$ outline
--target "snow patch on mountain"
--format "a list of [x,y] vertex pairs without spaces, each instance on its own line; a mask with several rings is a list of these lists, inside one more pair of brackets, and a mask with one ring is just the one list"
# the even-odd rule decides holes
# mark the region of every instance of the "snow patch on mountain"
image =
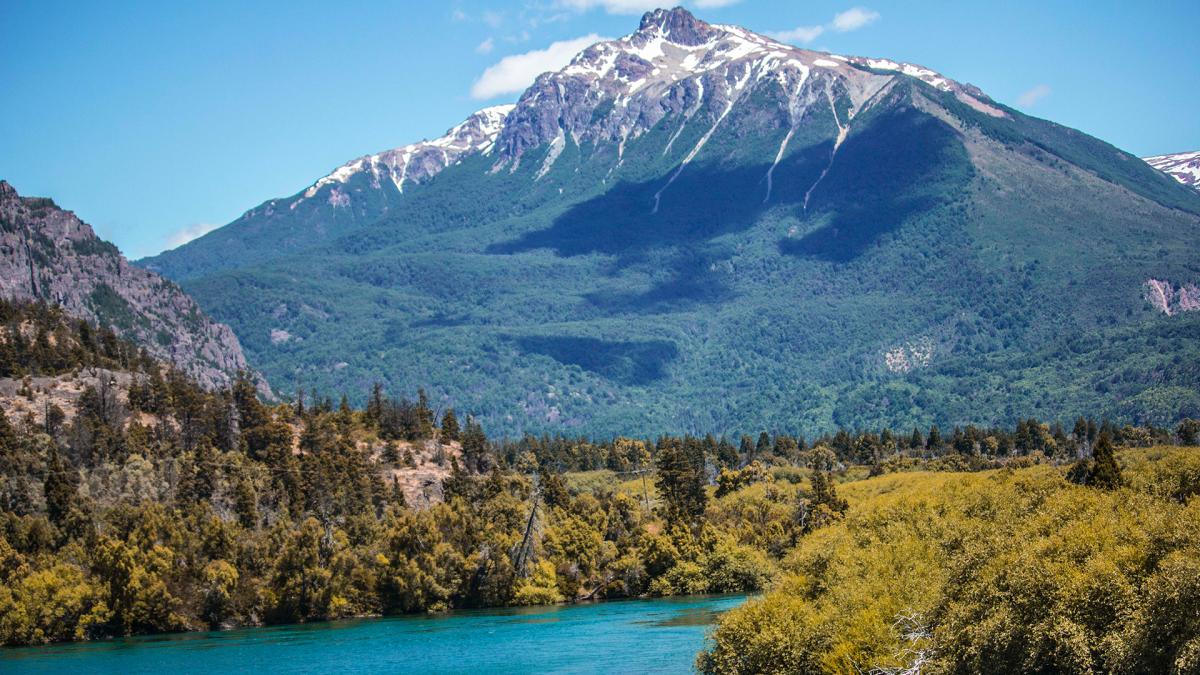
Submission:
[[[497,139],[497,166],[518,161],[523,152],[552,142],[562,131],[578,142],[613,142],[622,145],[644,133],[668,115],[682,115],[684,123],[703,107],[709,108],[709,128],[744,91],[772,81],[797,99],[810,99],[800,85],[809,80],[812,87],[836,87],[850,96],[853,108],[849,118],[862,111],[874,95],[898,75],[909,76],[951,93],[972,107],[1000,117],[1005,115],[978,90],[922,66],[883,59],[842,56],[807,50],[785,44],[737,26],[705,23],[681,8],[646,13],[637,32],[615,40],[600,42],[582,51],[562,70],[542,74],[520,99]],[[805,108],[790,101],[789,112],[802,116]],[[814,68],[822,72],[819,79],[812,75]]]
[[1161,155],[1144,158],[1151,166],[1171,176],[1183,184],[1200,189],[1200,151]]
[[[655,202],[749,92],[773,91],[785,112],[783,140],[774,162],[780,162],[791,137],[814,105],[833,107],[840,133],[842,141],[856,116],[870,107],[900,77],[912,77],[948,93],[974,108],[996,116],[1006,115],[976,88],[958,83],[924,66],[883,59],[852,57],[807,50],[785,44],[737,26],[704,23],[682,8],[646,12],[636,32],[618,39],[598,42],[581,51],[561,70],[541,74],[516,103],[482,109],[440,137],[354,159],[316,181],[288,204],[291,209],[322,194],[327,205],[349,211],[356,192],[367,187],[399,195],[471,155],[494,156],[491,172],[516,170],[525,151],[543,147],[548,149],[534,180],[547,176],[569,140],[579,147],[586,144],[615,146],[617,157],[609,174],[619,168],[628,142],[647,132],[669,115],[679,119],[662,155],[667,157],[684,128],[695,122],[707,131],[689,148],[657,194]],[[765,199],[769,201],[774,175],[768,170]],[[267,216],[275,211],[275,200],[265,205]]]
[[[356,175],[370,174],[372,188],[380,188],[385,177],[402,194],[406,183],[416,183],[427,179],[469,154],[490,152],[508,114],[513,108],[512,103],[482,109],[438,138],[419,142],[352,160],[314,183],[290,207],[294,209],[300,202],[315,196],[325,186],[344,184]],[[340,197],[330,196],[330,204],[336,206],[349,206],[349,195],[339,191]]]

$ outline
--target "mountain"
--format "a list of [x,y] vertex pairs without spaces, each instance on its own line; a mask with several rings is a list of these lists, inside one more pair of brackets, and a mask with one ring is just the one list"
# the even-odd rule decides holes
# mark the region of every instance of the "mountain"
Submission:
[[270,200],[248,211],[232,223],[207,235],[204,242],[171,251],[139,262],[143,266],[177,279],[199,276],[218,270],[254,265],[335,238],[356,225],[373,222],[386,214],[403,199],[406,186],[410,191],[465,157],[489,152],[506,116],[514,106],[502,105],[482,109],[437,139],[415,143],[350,161],[290,198]]
[[61,306],[71,315],[108,328],[146,349],[152,356],[172,363],[209,387],[227,385],[238,371],[249,369],[238,339],[230,328],[209,318],[175,283],[129,263],[112,244],[97,238],[91,227],[47,198],[21,197],[9,183],[0,180],[0,298],[23,300],[44,300]]
[[1145,161],[1155,168],[1169,175],[1185,185],[1200,189],[1200,151],[1170,154],[1144,158]]
[[1078,131],[1019,113],[974,87],[922,66],[883,59],[843,56],[790,47],[738,27],[708,24],[676,8],[647,13],[633,34],[586,48],[563,70],[542,74],[512,107],[482,110],[443,138],[352,161],[289,198],[270,200],[208,236],[140,263],[180,282],[210,313],[233,326],[255,361],[280,388],[345,391],[361,400],[375,379],[398,391],[424,384],[441,404],[478,413],[490,431],[593,433],[819,431],[831,428],[1010,423],[1021,417],[1104,413],[1116,419],[1163,422],[1200,411],[1200,313],[1187,311],[1200,270],[1194,251],[1200,227],[1200,196],[1134,156]]

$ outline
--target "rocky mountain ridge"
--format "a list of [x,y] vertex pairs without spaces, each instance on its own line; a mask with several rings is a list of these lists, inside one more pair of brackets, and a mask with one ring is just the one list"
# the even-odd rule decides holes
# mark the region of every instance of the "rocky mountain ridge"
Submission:
[[21,197],[9,183],[0,180],[0,296],[17,300],[42,300],[61,305],[69,314],[110,328],[119,335],[136,342],[154,356],[179,367],[209,387],[225,386],[239,370],[250,370],[238,339],[227,325],[212,320],[174,283],[128,262],[113,245],[98,238],[91,227],[47,198]]

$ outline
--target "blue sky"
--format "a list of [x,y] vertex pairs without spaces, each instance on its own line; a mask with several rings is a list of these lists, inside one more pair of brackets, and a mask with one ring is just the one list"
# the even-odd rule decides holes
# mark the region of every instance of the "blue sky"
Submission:
[[[542,65],[561,60],[590,36],[616,37],[631,32],[649,3],[639,0],[550,0],[391,2],[131,2],[93,3],[5,0],[0,29],[0,172],[23,194],[49,196],[81,216],[133,258],[155,253],[207,228],[226,223],[268,198],[293,194],[333,168],[356,156],[439,135],[480,106],[515,100],[517,87]],[[688,4],[701,18],[780,35],[806,48],[916,62],[977,86],[1000,101],[1087,132],[1140,155],[1200,149],[1200,59],[1195,58],[1195,28],[1200,25],[1200,2],[1043,2],[967,3],[901,1],[693,0]]]

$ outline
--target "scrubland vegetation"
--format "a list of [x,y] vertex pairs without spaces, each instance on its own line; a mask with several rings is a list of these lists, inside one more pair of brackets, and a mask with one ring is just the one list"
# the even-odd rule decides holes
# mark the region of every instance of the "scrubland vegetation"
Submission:
[[800,540],[781,562],[783,573],[774,590],[725,616],[715,633],[712,648],[697,661],[705,672],[879,672],[1191,673],[1200,669],[1200,499],[1200,449],[1157,447],[1120,452],[1122,485],[1110,490],[1070,483],[1061,467],[1045,464],[969,473],[910,472],[890,474],[840,486],[849,504],[845,518]]

